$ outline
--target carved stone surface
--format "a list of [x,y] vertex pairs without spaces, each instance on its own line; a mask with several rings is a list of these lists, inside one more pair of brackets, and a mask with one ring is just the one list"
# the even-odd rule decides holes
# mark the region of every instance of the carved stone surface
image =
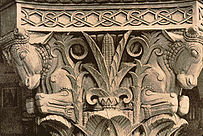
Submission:
[[40,38],[29,39],[35,37],[36,33],[30,33],[30,35],[24,31],[18,30],[10,33],[10,39],[5,36],[0,41],[5,44],[4,55],[8,62],[13,62],[16,66],[23,83],[29,89],[37,89],[35,99],[36,107],[28,102],[27,109],[29,113],[34,113],[37,109],[43,116],[38,117],[38,124],[44,126],[51,133],[65,135],[73,133],[77,136],[76,130],[83,135],[122,135],[139,135],[143,134],[148,135],[176,135],[181,127],[188,123],[183,119],[178,117],[187,114],[189,106],[187,97],[181,95],[181,88],[190,89],[197,85],[197,78],[202,68],[202,38],[197,28],[191,28],[180,34],[176,34],[165,31],[141,32],[135,31],[107,33],[99,33],[95,35],[84,33],[59,33],[41,34]]
[[[17,23],[17,28],[0,38],[1,49],[5,60],[16,68],[21,79],[23,85],[29,90],[33,91],[33,97],[27,99],[25,104],[28,114],[34,115],[37,124],[47,133],[53,136],[134,136],[176,136],[183,127],[187,125],[187,121],[181,117],[189,112],[189,97],[182,95],[182,89],[191,89],[197,85],[197,79],[202,69],[203,47],[203,37],[200,20],[201,20],[201,4],[197,2],[180,3],[178,8],[174,3],[164,6],[158,3],[158,7],[146,5],[139,7],[132,5],[117,5],[106,8],[104,5],[100,6],[65,6],[60,5],[50,9],[50,7],[45,5],[37,6],[33,3],[17,3],[17,11],[22,11],[16,19],[22,21]],[[172,30],[159,30],[166,27],[172,29],[176,27],[180,29]],[[197,14],[200,18],[196,18]]]
[[139,26],[146,27],[161,27],[165,26],[184,25],[192,24],[192,17],[193,11],[192,6],[185,5],[177,8],[176,5],[171,5],[175,7],[158,8],[156,7],[153,8],[139,7],[139,4],[134,6],[138,8],[132,8],[128,6],[114,7],[108,8],[101,6],[101,8],[94,7],[94,9],[91,8],[87,10],[81,9],[80,10],[67,7],[67,11],[63,8],[60,10],[46,10],[34,7],[32,8],[28,7],[28,8],[24,7],[21,9],[22,13],[22,21],[21,26],[31,28],[52,28],[50,29],[56,28],[61,30],[65,30],[65,29],[69,30],[77,28],[87,28],[86,31],[90,28],[97,29],[109,29],[113,30],[114,28],[125,29],[129,29],[129,27],[141,27]]

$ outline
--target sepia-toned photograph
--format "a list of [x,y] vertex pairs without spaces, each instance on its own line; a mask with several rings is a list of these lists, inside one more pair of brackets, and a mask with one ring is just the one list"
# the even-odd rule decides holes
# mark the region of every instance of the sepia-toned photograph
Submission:
[[203,1],[199,0],[0,0],[0,136],[203,136],[203,19]]

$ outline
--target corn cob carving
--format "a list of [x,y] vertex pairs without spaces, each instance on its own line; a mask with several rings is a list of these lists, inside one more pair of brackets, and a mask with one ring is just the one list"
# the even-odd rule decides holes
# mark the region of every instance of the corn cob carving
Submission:
[[110,72],[110,66],[112,62],[112,59],[114,55],[115,49],[114,50],[115,46],[114,48],[114,43],[113,39],[110,34],[108,34],[108,33],[104,36],[102,46],[103,44],[102,53],[104,57],[108,72]]

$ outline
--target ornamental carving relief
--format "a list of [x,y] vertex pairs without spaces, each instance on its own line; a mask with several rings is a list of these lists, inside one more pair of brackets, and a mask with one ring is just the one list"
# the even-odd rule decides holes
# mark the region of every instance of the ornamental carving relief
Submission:
[[[79,3],[80,4],[67,4],[67,3],[55,5],[52,6],[50,2],[50,7],[42,4],[38,5],[32,4],[20,4],[18,9],[19,15],[19,25],[27,30],[38,31],[44,30],[45,31],[75,31],[98,31],[131,30],[144,30],[158,29],[156,28],[167,29],[175,28],[174,29],[184,28],[192,26],[192,24],[199,25],[199,22],[201,22],[201,17],[202,5],[198,3],[192,2],[184,2],[180,1],[178,4],[173,2],[165,4],[163,3],[159,3],[143,4],[138,2],[130,4],[128,3],[124,3],[120,4],[118,3],[110,4],[112,3],[95,4],[95,5]],[[195,14],[200,14],[200,18],[196,18]],[[197,19],[199,21],[193,21]]]
[[186,6],[179,8],[169,8],[163,9],[151,8],[129,9],[121,8],[117,9],[117,8],[105,10],[101,9],[87,10],[82,11],[80,10],[68,10],[68,9],[64,11],[64,9],[56,11],[52,10],[45,11],[41,9],[22,7],[22,21],[21,25],[27,27],[31,26],[32,27],[45,27],[49,28],[53,27],[58,28],[70,28],[83,27],[85,26],[90,28],[113,27],[118,27],[141,26],[156,26],[161,25],[165,26],[175,24],[175,25],[182,24],[192,24],[192,15],[193,11],[191,6]]
[[130,31],[76,32],[30,32],[23,29],[18,29],[2,37],[0,41],[4,57],[9,63],[15,66],[21,78],[22,84],[35,93],[34,97],[26,101],[27,113],[36,115],[36,123],[52,136],[119,136],[173,136],[178,135],[180,130],[187,124],[187,121],[181,117],[189,112],[189,97],[182,95],[182,89],[190,89],[197,85],[197,79],[202,69],[203,47],[203,38],[201,32],[198,27],[191,27],[180,31],[153,30],[155,31],[140,31],[136,30]]

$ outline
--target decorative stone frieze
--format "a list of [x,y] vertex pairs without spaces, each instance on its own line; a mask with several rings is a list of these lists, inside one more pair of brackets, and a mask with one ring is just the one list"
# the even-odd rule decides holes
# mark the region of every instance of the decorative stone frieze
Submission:
[[174,4],[170,4],[169,7],[162,7],[162,4],[152,7],[150,7],[138,4],[127,5],[123,4],[116,6],[112,5],[84,6],[79,7],[77,6],[72,6],[62,7],[57,10],[53,8],[46,9],[42,7],[37,6],[37,7],[33,5],[32,7],[26,6],[22,6],[21,10],[22,14],[21,22],[21,26],[25,28],[32,29],[41,29],[50,30],[57,29],[61,31],[90,31],[94,30],[98,31],[105,30],[119,30],[140,29],[144,29],[161,28],[159,29],[175,27],[183,28],[192,24],[193,22],[192,20],[194,11],[192,3],[180,3],[182,4],[179,8]]

